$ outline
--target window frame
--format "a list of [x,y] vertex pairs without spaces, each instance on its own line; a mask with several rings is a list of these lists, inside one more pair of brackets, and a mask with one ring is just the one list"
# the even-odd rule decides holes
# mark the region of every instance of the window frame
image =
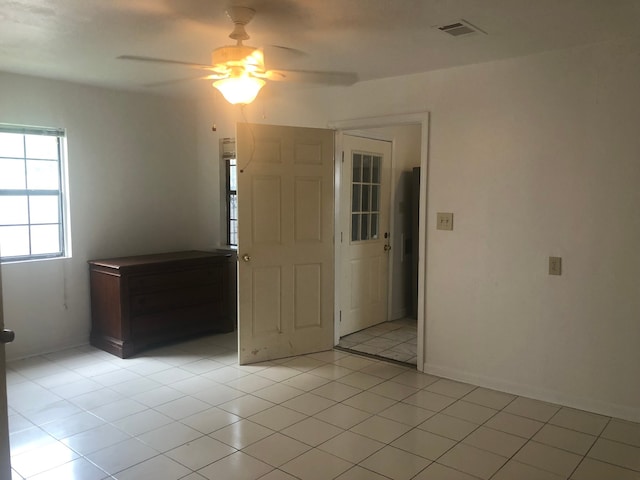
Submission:
[[[70,244],[68,232],[67,178],[66,173],[66,131],[61,128],[6,124],[0,123],[0,133],[21,135],[23,143],[23,157],[0,157],[4,159],[17,159],[23,161],[25,167],[24,176],[26,184],[24,189],[12,189],[6,188],[0,189],[0,196],[6,196],[27,197],[27,223],[14,224],[16,226],[28,226],[28,247],[29,253],[25,255],[4,255],[0,251],[0,263],[11,263],[44,260],[58,258],[68,258],[70,254]],[[56,169],[58,184],[58,189],[30,189],[28,183],[29,174],[26,163],[30,160],[47,161],[56,162]],[[57,196],[58,222],[52,223],[38,223],[33,221],[31,217],[31,209],[29,199],[38,196]],[[56,252],[38,253],[33,253],[32,227],[39,225],[57,225],[59,248]],[[30,158],[26,149],[26,135],[34,135],[55,137],[57,145],[57,159]]]
[[[226,190],[227,212],[226,223],[227,221],[227,245],[237,248],[238,244],[237,238],[238,234],[237,225],[238,227],[237,208],[237,189],[232,189],[230,184],[231,174],[231,170],[232,168],[236,169],[236,175],[237,173],[237,164],[235,158],[225,159],[226,177]],[[232,207],[232,197],[235,197],[235,210],[236,214],[234,219],[233,213],[234,209]],[[235,229],[231,228],[235,221]]]
[[[350,240],[351,244],[380,241],[381,197],[382,185],[381,180],[382,156],[376,153],[361,151],[351,151],[350,166],[351,170],[350,201]],[[355,178],[355,159],[357,155],[359,163],[358,169],[359,173],[358,178]],[[367,170],[365,163],[367,157],[369,160],[368,175],[364,175]],[[366,219],[365,231],[363,233],[363,223]],[[358,204],[354,204],[357,198]],[[375,232],[373,232],[375,220]],[[357,228],[353,227],[357,222]],[[377,169],[375,166],[377,161]]]
[[[237,170],[236,147],[234,138],[222,138],[220,142],[221,160],[224,165],[224,195],[225,217],[226,245],[231,248],[238,249],[238,234],[237,201],[238,197],[237,188]],[[236,177],[236,189],[231,189],[231,169],[235,167]],[[232,196],[236,198],[236,218],[233,218],[232,203]],[[233,222],[235,222],[235,232],[232,226]]]

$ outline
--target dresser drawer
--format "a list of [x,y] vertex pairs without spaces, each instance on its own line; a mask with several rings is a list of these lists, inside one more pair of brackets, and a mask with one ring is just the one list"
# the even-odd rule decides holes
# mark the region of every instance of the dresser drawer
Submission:
[[175,288],[165,291],[131,295],[130,300],[130,307],[132,317],[149,313],[179,309],[200,304],[214,304],[222,301],[222,289],[218,288],[214,288],[210,285],[202,285],[197,287],[185,288]]
[[157,312],[144,315],[135,318],[132,322],[131,327],[131,331],[133,338],[144,339],[145,342],[153,343],[156,338],[161,337],[168,338],[166,337],[183,336],[195,332],[220,331],[224,329],[215,321],[221,316],[222,312],[218,312],[209,305],[204,304],[190,306],[180,309],[172,310],[170,315],[165,314],[165,312]]
[[131,275],[128,280],[129,284],[129,289],[132,294],[139,292],[148,292],[172,289],[178,286],[182,288],[196,287],[202,285],[209,285],[214,287],[218,287],[222,284],[223,278],[223,265],[209,265],[205,268],[201,268],[175,271],[169,271],[150,274],[138,275]]

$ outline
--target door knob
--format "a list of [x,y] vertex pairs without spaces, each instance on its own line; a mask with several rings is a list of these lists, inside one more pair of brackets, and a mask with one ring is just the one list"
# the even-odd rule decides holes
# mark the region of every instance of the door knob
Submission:
[[387,244],[385,245],[384,246],[384,251],[389,251],[391,250],[391,246]]
[[243,261],[246,262],[250,262],[251,258],[250,255],[246,254],[245,253],[242,257]]
[[4,344],[13,342],[15,338],[15,334],[12,330],[4,329],[0,332],[0,343]]

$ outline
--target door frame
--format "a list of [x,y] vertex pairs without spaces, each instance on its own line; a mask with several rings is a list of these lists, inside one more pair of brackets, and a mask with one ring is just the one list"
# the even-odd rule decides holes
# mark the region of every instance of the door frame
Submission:
[[[428,168],[429,112],[421,112],[361,118],[329,122],[329,128],[336,130],[335,155],[335,226],[340,225],[340,203],[341,171],[343,144],[343,135],[353,131],[363,134],[368,129],[394,126],[413,125],[421,125],[421,141],[420,166],[421,170],[419,203],[420,207],[418,245],[418,296],[417,329],[417,370],[423,372],[424,368],[426,349],[425,333],[426,329],[426,297],[425,293],[426,277],[426,267],[428,210],[427,205]],[[341,263],[341,244],[335,240],[335,282],[334,341],[336,346],[340,339],[340,328],[339,324],[340,304],[337,300],[341,290],[341,280],[338,267]]]
[[[6,368],[5,345],[0,342],[0,478],[11,478],[10,443],[9,444],[7,393],[6,374]],[[4,312],[3,301],[2,278],[2,268],[0,263],[0,329],[4,329]]]

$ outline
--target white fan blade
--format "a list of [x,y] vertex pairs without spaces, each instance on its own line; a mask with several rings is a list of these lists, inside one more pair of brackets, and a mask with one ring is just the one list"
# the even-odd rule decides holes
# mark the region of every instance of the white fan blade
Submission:
[[201,64],[168,59],[164,59],[151,57],[142,56],[126,55],[122,55],[117,57],[118,59],[156,63],[171,64],[176,65],[187,66],[193,68],[212,70],[216,67],[209,65]]
[[270,80],[277,81],[285,81],[307,83],[312,83],[330,85],[340,85],[347,86],[352,85],[358,81],[358,77],[356,73],[346,72],[318,71],[294,70],[282,70],[279,69],[267,71],[265,76]]
[[150,88],[181,83],[196,80],[219,80],[227,77],[223,75],[217,75],[213,74],[215,75],[211,75],[201,76],[201,75],[182,78],[150,83],[143,86],[147,87],[151,87]]
[[298,49],[291,47],[273,44],[263,46],[263,50],[268,52],[270,58],[272,53],[277,56],[280,55],[284,55],[294,57],[308,57],[308,53]]

